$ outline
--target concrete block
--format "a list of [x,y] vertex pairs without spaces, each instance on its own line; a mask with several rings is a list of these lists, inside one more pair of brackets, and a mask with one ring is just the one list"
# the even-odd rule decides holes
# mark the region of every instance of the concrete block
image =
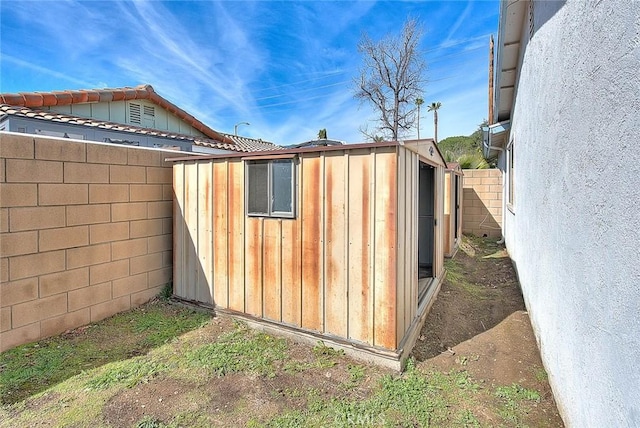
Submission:
[[111,218],[111,208],[109,204],[95,204],[91,205],[78,205],[66,207],[66,216],[67,226],[84,225],[110,222]]
[[488,203],[488,207],[493,208],[503,207],[502,206],[502,201],[499,199],[492,199],[487,201]]
[[152,184],[172,184],[173,180],[173,173],[172,168],[162,167],[157,168],[151,167],[147,167],[147,183]]
[[503,189],[502,185],[490,185],[489,187],[489,191],[492,192],[500,193],[504,190]]
[[127,161],[127,146],[121,146],[102,144],[93,144],[89,143],[87,146],[87,162],[91,163],[114,164],[126,165]]
[[129,295],[136,292],[148,289],[148,284],[147,273],[141,273],[139,274],[130,276],[120,279],[113,281],[112,285],[113,299],[124,295]]
[[174,194],[173,191],[173,186],[171,185],[164,184],[163,187],[163,200],[168,201],[173,201]]
[[6,182],[33,183],[62,183],[63,179],[63,163],[54,161],[11,159],[6,159]]
[[173,273],[172,266],[148,272],[148,285],[151,289],[151,287],[161,287],[168,283],[172,281],[172,277]]
[[163,219],[153,219],[149,220],[130,221],[130,238],[146,237],[163,234]]
[[0,332],[4,332],[10,330],[11,328],[11,307],[6,307],[1,309],[0,310]]
[[9,231],[9,209],[7,208],[3,208],[1,209],[0,210],[0,233],[5,233]]
[[129,262],[128,258],[123,260],[116,261],[103,264],[90,266],[90,284],[93,285],[125,277],[129,275]]
[[89,268],[84,266],[84,268],[69,270],[57,273],[41,276],[39,279],[40,298],[89,286]]
[[39,187],[38,199],[39,205],[63,205],[88,204],[88,184],[40,184]]
[[5,174],[6,168],[6,161],[4,158],[0,158],[0,182],[5,182],[6,180],[6,172]]
[[141,166],[128,166],[110,165],[110,183],[135,183],[142,184],[146,183],[146,168]]
[[41,230],[39,234],[39,251],[47,251],[66,248],[71,248],[89,245],[89,226],[74,226],[62,228]]
[[493,177],[482,178],[480,184],[491,185],[500,185],[502,184],[501,179],[500,177],[495,177],[491,176]]
[[38,277],[34,277],[21,280],[9,282],[4,282],[0,283],[0,306],[5,307],[37,299],[39,297],[38,292]]
[[38,205],[37,196],[37,184],[18,184],[0,183],[0,207],[11,207],[34,206]]
[[129,186],[125,184],[89,184],[89,203],[106,203],[129,202]]
[[3,258],[1,259],[0,260],[0,282],[7,282],[9,279],[9,267],[8,258]]
[[0,353],[19,345],[35,341],[40,338],[40,323],[37,322],[32,324],[18,328],[13,328],[12,330],[2,333],[2,336],[0,340]]
[[0,157],[4,158],[23,159],[34,159],[34,137],[27,135],[12,135],[2,134],[0,137]]
[[90,243],[95,244],[99,243],[117,241],[129,239],[129,222],[118,222],[116,223],[109,223],[90,225]]
[[18,255],[31,254],[38,252],[38,232],[34,231],[27,232],[3,233],[0,237],[0,257],[9,257]]
[[90,308],[86,308],[72,312],[71,312],[44,320],[41,323],[41,335],[43,338],[55,335],[90,323]]
[[163,253],[152,253],[154,254],[149,254],[132,258],[130,260],[130,271],[131,275],[150,271],[159,269],[163,267]]
[[160,252],[173,249],[172,248],[173,243],[171,234],[161,235],[153,236],[148,238],[148,253],[153,253]]
[[9,259],[9,264],[10,280],[13,281],[19,279],[42,275],[50,273],[59,272],[65,270],[65,250],[61,250],[14,257]]
[[83,308],[87,308],[94,305],[112,300],[112,282],[107,282],[75,290],[68,293],[68,311],[74,311]]
[[148,166],[155,167],[159,166],[161,163],[161,152],[136,148],[127,148],[128,161],[128,165]]
[[138,292],[131,295],[131,306],[138,306],[143,304],[151,300],[160,294],[162,287],[156,287]]
[[117,260],[139,256],[147,254],[147,238],[139,238],[137,239],[133,239],[115,242],[111,243],[112,249],[112,260]]
[[116,203],[111,205],[111,211],[112,221],[117,222],[121,221],[136,220],[147,219],[147,204],[144,202],[133,202],[131,203]]
[[64,227],[66,223],[66,214],[65,207],[61,206],[53,206],[51,207],[36,207],[14,208],[10,208],[10,231],[13,232],[28,230],[34,230]]
[[40,159],[66,161],[79,162],[85,162],[86,158],[86,143],[67,141],[63,141],[37,137],[35,139],[35,158]]
[[68,162],[64,164],[64,183],[109,183],[109,166],[101,164],[75,163]]
[[113,315],[117,313],[125,311],[131,308],[130,298],[129,294],[106,302],[91,306],[90,308],[91,314],[91,322],[96,322]]
[[81,267],[105,263],[111,261],[111,248],[109,243],[104,243],[102,244],[94,245],[70,249],[66,251],[67,269],[73,269]]
[[148,219],[159,218],[171,218],[173,214],[173,201],[162,201],[158,202],[148,202]]
[[59,315],[67,312],[67,294],[63,293],[48,297],[15,305],[12,306],[12,326],[15,328],[19,327]]
[[162,185],[156,184],[151,184],[141,185],[132,184],[130,187],[130,202],[139,201],[158,201],[162,200]]

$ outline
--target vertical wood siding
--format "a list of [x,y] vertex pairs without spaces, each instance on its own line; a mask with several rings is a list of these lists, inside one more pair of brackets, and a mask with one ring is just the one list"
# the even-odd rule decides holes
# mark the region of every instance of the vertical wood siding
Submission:
[[395,351],[415,316],[417,308],[417,154],[399,146],[299,154],[296,172],[297,213],[294,219],[247,217],[245,213],[245,164],[238,158],[218,159],[179,163],[174,166],[175,206],[175,293],[180,297],[244,313],[289,325]]

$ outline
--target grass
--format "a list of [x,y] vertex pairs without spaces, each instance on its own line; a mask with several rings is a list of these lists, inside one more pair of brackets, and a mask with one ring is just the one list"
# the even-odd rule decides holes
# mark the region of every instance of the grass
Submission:
[[84,371],[115,361],[126,360],[132,356],[143,354],[154,347],[160,346],[185,332],[201,326],[211,317],[206,314],[155,302],[97,323],[76,330],[72,332],[34,343],[20,346],[0,354],[0,402],[6,404],[16,403]]

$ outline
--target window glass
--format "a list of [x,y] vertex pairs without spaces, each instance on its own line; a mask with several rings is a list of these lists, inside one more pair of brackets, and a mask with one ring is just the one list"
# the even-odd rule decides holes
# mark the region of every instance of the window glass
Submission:
[[287,159],[288,160],[274,160],[272,163],[272,204],[271,208],[272,212],[288,213],[293,214],[293,197],[292,193],[293,173],[293,164],[291,160]]

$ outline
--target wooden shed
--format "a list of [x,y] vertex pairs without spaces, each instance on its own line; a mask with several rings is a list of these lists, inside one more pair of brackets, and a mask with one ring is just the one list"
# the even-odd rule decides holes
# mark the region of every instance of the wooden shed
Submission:
[[446,257],[453,257],[458,247],[462,234],[462,205],[463,183],[463,172],[458,162],[449,162],[445,171],[444,194],[444,253]]
[[362,358],[399,369],[413,346],[443,276],[444,242],[444,185],[446,165],[433,140],[424,140],[303,148],[247,154],[218,155],[176,159],[174,166],[174,297],[242,317],[256,327],[292,334],[300,339],[319,340]]

